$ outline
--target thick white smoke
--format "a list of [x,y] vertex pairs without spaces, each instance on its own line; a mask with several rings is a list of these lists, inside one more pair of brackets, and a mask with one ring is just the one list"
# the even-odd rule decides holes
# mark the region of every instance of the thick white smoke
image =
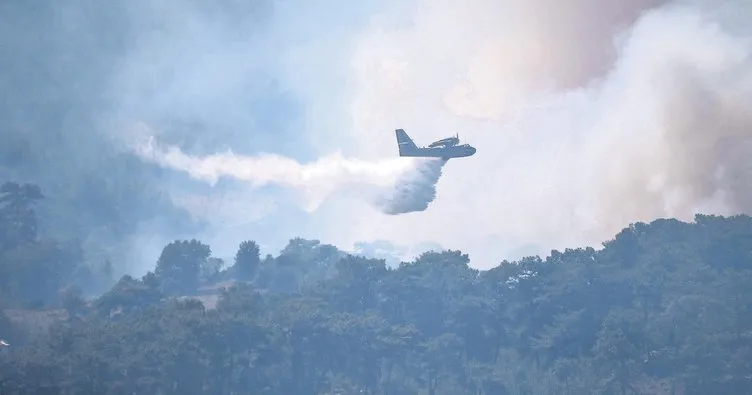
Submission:
[[[752,178],[748,158],[752,152],[752,57],[752,9],[747,2],[733,0],[469,0],[461,2],[426,0],[386,0],[372,3],[278,5],[263,37],[245,42],[235,40],[242,30],[223,23],[207,23],[202,12],[191,13],[191,18],[168,18],[159,36],[138,40],[146,46],[130,57],[112,91],[128,97],[117,113],[122,121],[145,120],[160,127],[175,119],[198,120],[199,130],[165,140],[192,151],[194,138],[203,142],[204,153],[216,153],[228,145],[240,152],[268,151],[291,156],[321,157],[305,165],[273,154],[248,159],[225,153],[196,158],[168,149],[152,159],[211,182],[224,174],[249,181],[249,186],[282,185],[302,196],[302,205],[317,211],[304,217],[282,204],[257,227],[255,236],[265,237],[272,228],[279,239],[303,234],[347,249],[358,241],[383,240],[411,247],[427,240],[469,252],[475,266],[488,267],[520,253],[546,253],[549,249],[598,244],[632,222],[671,216],[690,221],[695,212],[729,214],[752,211]],[[380,160],[395,156],[393,129],[404,128],[420,145],[456,133],[479,150],[474,157],[459,159],[442,168],[424,160]],[[282,131],[245,113],[257,105],[239,95],[262,76],[271,76],[300,105],[299,118]],[[412,179],[411,172],[425,175],[404,194],[392,188],[400,179]],[[211,237],[222,241],[246,236],[217,225]],[[322,201],[331,195],[354,194],[380,209],[372,211],[353,199]],[[412,215],[383,215],[423,206],[430,202],[430,208]],[[267,197],[279,204],[276,194],[250,191],[248,201]],[[343,23],[331,23],[331,7],[336,7]],[[288,108],[263,111],[287,118]],[[333,146],[347,154],[327,157]],[[438,185],[427,176],[440,174]]]
[[[351,105],[356,131],[363,131],[363,154],[370,154],[383,145],[376,131],[397,123],[418,140],[457,132],[480,150],[474,157],[458,161],[445,173],[438,188],[440,197],[425,214],[392,220],[362,215],[359,223],[346,222],[349,230],[338,235],[343,244],[373,235],[404,243],[428,240],[468,251],[477,266],[489,266],[510,255],[518,247],[533,243],[540,254],[555,248],[600,244],[630,223],[670,216],[690,221],[696,212],[731,214],[752,211],[752,170],[747,159],[752,152],[752,30],[748,22],[752,8],[739,1],[581,0],[554,1],[534,0],[471,1],[458,4],[419,0],[417,8],[387,10],[368,27],[359,40],[352,67],[356,83]],[[411,22],[397,27],[390,21],[400,15]]]
[[302,164],[290,158],[272,154],[266,154],[249,157],[235,154],[229,151],[204,157],[189,156],[176,147],[161,147],[152,135],[133,144],[134,152],[143,159],[171,169],[185,172],[194,178],[213,184],[223,177],[229,177],[249,183],[251,187],[257,188],[269,185],[276,185],[292,189],[302,197],[301,206],[308,211],[315,211],[328,196],[335,194],[362,199],[383,213],[393,215],[425,210],[436,197],[436,186],[446,160],[429,158],[396,158],[377,161],[367,161],[345,158],[338,154],[327,156],[307,164]]

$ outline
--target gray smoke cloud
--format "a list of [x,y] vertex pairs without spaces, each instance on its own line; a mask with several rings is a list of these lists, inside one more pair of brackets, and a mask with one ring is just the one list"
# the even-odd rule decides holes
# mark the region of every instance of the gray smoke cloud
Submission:
[[[130,30],[129,20],[123,3],[104,6],[95,2],[43,2],[32,5],[25,2],[8,1],[0,4],[0,90],[0,181],[30,182],[38,184],[46,197],[37,207],[41,235],[80,243],[85,251],[85,263],[96,270],[109,260],[114,266],[114,276],[153,266],[154,258],[166,239],[199,231],[203,227],[165,197],[164,186],[169,183],[170,176],[143,163],[111,142],[103,125],[123,97],[109,94],[113,72],[127,55],[129,48],[140,38]],[[81,284],[87,287],[99,288],[97,284]]]
[[[242,239],[257,238],[269,251],[295,236],[319,239],[345,249],[361,241],[384,240],[407,248],[428,241],[469,252],[474,266],[486,268],[514,255],[582,245],[597,245],[631,222],[670,216],[690,220],[695,212],[728,214],[752,212],[751,142],[752,72],[752,10],[747,2],[727,0],[519,0],[314,2],[169,2],[136,0],[105,7],[95,2],[47,2],[44,10],[13,1],[2,5],[0,31],[2,74],[0,174],[6,178],[42,181],[50,196],[65,197],[55,210],[58,233],[71,229],[94,244],[114,245],[152,266],[162,242],[185,235],[199,237],[228,256]],[[455,134],[479,149],[477,155],[421,172],[419,162],[397,159],[393,130],[402,127],[420,144]],[[147,155],[133,156],[134,123],[150,124],[165,156],[181,166],[166,165]],[[233,176],[224,177],[207,165],[236,164]],[[401,194],[394,187],[398,180],[419,180]],[[384,215],[426,206],[410,215]]]
[[[230,148],[247,155],[266,150],[304,160],[317,157],[309,135],[297,132],[304,117],[304,98],[290,90],[291,81],[281,81],[285,63],[312,31],[321,32],[315,21],[325,7],[292,7],[282,2],[218,0],[210,3],[195,1],[132,0],[103,3],[87,1],[47,2],[31,6],[24,2],[1,2],[0,9],[0,93],[0,181],[38,182],[48,197],[39,207],[43,235],[80,241],[87,253],[87,262],[95,266],[109,260],[115,265],[115,276],[125,273],[139,275],[152,268],[164,244],[177,238],[196,237],[211,243],[217,254],[230,257],[241,240],[255,237],[267,253],[285,244],[290,237],[307,234],[301,214],[290,209],[265,223],[280,203],[273,193],[251,191],[244,186],[221,183],[213,188],[135,157],[125,144],[132,140],[124,126],[142,120],[161,126],[160,138],[192,154],[204,155]],[[357,7],[345,7],[350,23],[358,23]],[[350,27],[332,24],[326,30],[346,34]]]

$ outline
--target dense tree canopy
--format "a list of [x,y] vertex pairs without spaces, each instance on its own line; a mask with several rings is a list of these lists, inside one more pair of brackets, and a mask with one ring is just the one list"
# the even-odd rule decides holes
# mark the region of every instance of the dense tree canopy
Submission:
[[125,276],[100,297],[87,298],[76,285],[80,258],[77,247],[39,238],[34,232],[37,219],[32,203],[45,195],[34,185],[7,184],[2,188],[0,260],[0,337],[9,343],[0,355],[0,383],[5,394],[443,394],[739,394],[752,392],[752,218],[745,216],[723,217],[698,215],[691,224],[669,219],[630,225],[599,249],[585,248],[552,251],[548,257],[529,257],[481,271],[470,267],[471,257],[460,251],[431,251],[391,269],[382,260],[347,254],[319,241],[296,238],[277,256],[260,257],[258,245],[250,239],[240,244],[232,266],[212,256],[211,247],[197,240],[175,240],[155,260],[154,270],[141,278]]

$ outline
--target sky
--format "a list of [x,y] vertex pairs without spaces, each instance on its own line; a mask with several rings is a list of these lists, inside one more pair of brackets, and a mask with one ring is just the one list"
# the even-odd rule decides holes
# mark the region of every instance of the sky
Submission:
[[[49,40],[45,48],[71,48],[74,42],[95,72],[75,74],[75,79],[98,81],[83,95],[92,103],[81,107],[92,132],[77,140],[99,141],[90,151],[106,149],[138,160],[149,169],[149,185],[157,185],[171,203],[205,222],[195,231],[168,221],[155,222],[160,212],[143,215],[131,238],[145,258],[157,255],[161,243],[190,233],[211,245],[216,254],[231,257],[241,240],[258,240],[265,252],[275,253],[294,237],[314,238],[346,250],[392,249],[406,259],[426,248],[452,248],[469,253],[473,267],[487,269],[506,259],[589,245],[597,247],[633,222],[668,217],[690,220],[698,212],[727,215],[750,212],[752,193],[748,160],[752,130],[752,70],[750,56],[752,6],[729,0],[505,0],[495,1],[401,0],[346,2],[269,1],[165,2],[141,0],[110,6],[84,1],[53,6],[49,14],[70,44]],[[414,160],[398,158],[394,129],[403,128],[420,146],[454,134],[479,149],[474,157],[453,159],[436,170]],[[430,204],[423,210],[388,215],[373,196],[391,193],[390,204],[414,207],[417,201]],[[96,31],[103,34],[93,44],[82,41]],[[34,41],[25,47],[44,49]]]

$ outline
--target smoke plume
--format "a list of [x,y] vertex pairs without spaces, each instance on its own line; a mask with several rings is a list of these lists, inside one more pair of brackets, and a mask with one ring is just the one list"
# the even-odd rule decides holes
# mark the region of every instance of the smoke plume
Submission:
[[[358,175],[336,163],[350,163],[320,154],[309,161],[313,170],[329,160],[338,177],[320,176],[305,184],[295,177],[288,183],[315,212],[317,237],[344,248],[358,241],[381,239],[411,246],[428,240],[469,252],[478,266],[491,266],[523,246],[537,246],[539,254],[553,248],[600,244],[631,222],[671,216],[690,221],[695,212],[730,214],[751,211],[752,189],[749,165],[751,120],[746,108],[752,105],[751,31],[744,16],[752,17],[749,7],[733,1],[673,0],[571,0],[560,2],[537,0],[471,1],[460,4],[416,0],[385,2],[366,13],[370,16],[346,35],[310,35],[310,40],[289,54],[276,76],[307,108],[303,130],[313,146],[342,149],[348,156],[383,170],[385,176]],[[397,170],[378,159],[394,156],[394,136],[388,132],[398,127],[406,130],[420,145],[458,132],[462,140],[480,148],[475,156],[454,161],[448,168],[431,161],[415,161]],[[335,194],[354,194],[378,208],[378,212],[342,201],[327,206],[323,198]],[[288,163],[292,174],[304,174],[295,161]],[[422,209],[414,215],[384,215]],[[207,171],[196,164],[194,173]]]
[[[98,2],[47,2],[43,8],[9,2],[0,13],[0,43],[11,49],[0,54],[1,137],[8,143],[0,149],[0,175],[4,179],[36,181],[60,203],[48,209],[55,233],[74,233],[92,245],[119,246],[123,261],[138,260],[141,270],[151,266],[164,242],[179,237],[199,237],[220,254],[231,256],[241,240],[254,237],[268,251],[284,246],[290,237],[317,238],[342,248],[378,239],[409,247],[428,241],[469,252],[474,267],[487,267],[518,254],[547,253],[549,249],[600,244],[631,222],[667,217],[691,220],[695,212],[721,214],[752,213],[752,115],[752,8],[748,2],[731,0],[469,0],[461,2],[426,0],[343,2],[214,1],[208,9],[203,2],[174,2],[167,8],[158,0],[132,0],[103,8]],[[452,160],[451,166],[428,160],[396,158],[393,129],[404,128],[419,145],[458,133],[462,140],[480,149],[474,157]],[[135,133],[122,127],[140,121],[154,127],[159,144],[133,155],[122,143]],[[180,207],[202,218],[195,224]]]
[[[359,233],[340,236],[344,240],[364,238],[371,233],[404,243],[430,240],[467,250],[477,265],[487,267],[525,245],[536,245],[538,253],[579,245],[597,246],[630,223],[668,216],[690,221],[697,212],[724,214],[752,213],[752,167],[747,159],[752,153],[752,74],[752,29],[744,21],[752,16],[752,8],[740,1],[576,0],[557,2],[538,0],[471,1],[460,5],[419,0],[416,7],[386,9],[362,34],[353,57],[355,84],[351,107],[364,152],[371,153],[386,142],[371,139],[389,125],[403,125],[418,141],[459,132],[462,138],[480,149],[477,156],[457,161],[443,176],[438,189],[440,196],[420,218],[387,220],[370,216],[349,227]],[[391,21],[399,16],[411,22],[396,28]],[[445,226],[449,217],[453,226]]]

